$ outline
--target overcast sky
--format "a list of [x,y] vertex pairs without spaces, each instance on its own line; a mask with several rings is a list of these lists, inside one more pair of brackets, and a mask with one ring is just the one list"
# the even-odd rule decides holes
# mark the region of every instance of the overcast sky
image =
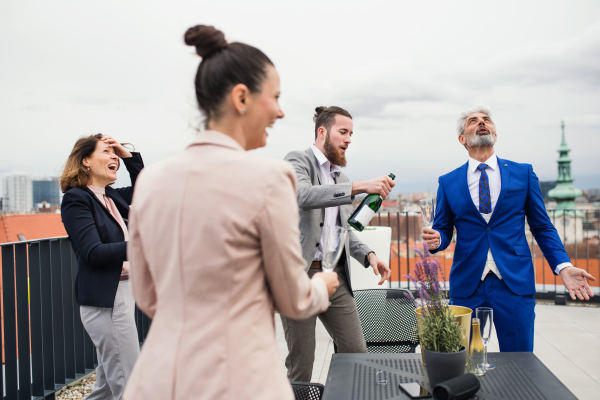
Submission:
[[[0,175],[16,172],[44,175],[58,174],[77,137],[99,132],[136,145],[148,165],[181,152],[192,139],[201,123],[192,85],[200,58],[181,39],[187,28],[197,24],[213,25],[224,32],[229,41],[243,41],[263,50],[275,63],[282,81],[281,105],[286,115],[270,132],[267,147],[256,152],[270,157],[283,158],[288,151],[308,148],[315,138],[312,117],[316,105],[339,105],[354,115],[354,138],[348,152],[346,172],[352,180],[362,180],[394,172],[397,176],[397,192],[436,190],[438,177],[467,162],[467,151],[457,142],[455,124],[458,113],[480,103],[491,106],[498,133],[497,154],[502,158],[531,164],[541,180],[556,179],[561,118],[565,121],[575,185],[583,189],[600,186],[600,1],[325,1],[121,1],[27,1],[4,0],[0,5]],[[121,183],[126,183],[126,173],[120,172]]]

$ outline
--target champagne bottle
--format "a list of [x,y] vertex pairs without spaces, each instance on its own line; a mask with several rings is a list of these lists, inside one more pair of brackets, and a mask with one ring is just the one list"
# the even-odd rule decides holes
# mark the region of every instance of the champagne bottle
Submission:
[[469,349],[470,362],[469,363],[469,371],[474,374],[478,376],[485,375],[487,369],[485,366],[485,350],[481,336],[480,325],[480,320],[477,318],[472,318],[472,334],[471,343]]
[[[359,231],[363,231],[373,217],[379,209],[383,200],[379,194],[372,193],[367,195],[353,213],[348,220],[349,225]],[[389,177],[393,180],[395,179],[395,175],[390,172]]]

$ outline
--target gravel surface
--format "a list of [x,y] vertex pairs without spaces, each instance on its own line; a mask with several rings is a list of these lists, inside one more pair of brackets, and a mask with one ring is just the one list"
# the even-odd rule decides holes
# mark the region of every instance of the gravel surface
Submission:
[[89,395],[92,390],[92,386],[95,382],[96,378],[95,372],[89,379],[84,379],[80,381],[74,385],[69,385],[62,389],[55,399],[59,400],[79,400],[83,399]]

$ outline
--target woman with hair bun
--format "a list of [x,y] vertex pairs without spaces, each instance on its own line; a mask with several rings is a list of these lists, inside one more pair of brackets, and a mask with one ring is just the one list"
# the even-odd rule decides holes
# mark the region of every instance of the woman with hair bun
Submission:
[[336,273],[316,274],[311,281],[307,276],[299,242],[300,234],[294,170],[289,163],[260,157],[246,152],[266,145],[267,129],[284,115],[278,103],[279,77],[273,63],[261,50],[242,43],[228,43],[222,32],[210,26],[198,25],[185,32],[185,43],[194,47],[202,59],[196,75],[195,86],[198,104],[205,117],[205,128],[182,154],[145,169],[138,179],[135,197],[130,215],[131,237],[129,245],[132,288],[138,307],[152,318],[151,327],[125,393],[126,400],[149,399],[293,399],[294,395],[279,357],[275,337],[274,310],[291,318],[303,319],[327,310],[329,297],[338,286]]

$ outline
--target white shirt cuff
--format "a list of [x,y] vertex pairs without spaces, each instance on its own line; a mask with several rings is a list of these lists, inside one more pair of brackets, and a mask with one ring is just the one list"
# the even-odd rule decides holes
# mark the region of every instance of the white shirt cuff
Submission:
[[572,263],[568,262],[564,262],[564,263],[559,264],[555,269],[556,274],[559,274],[561,270],[567,267],[572,266],[573,266]]

